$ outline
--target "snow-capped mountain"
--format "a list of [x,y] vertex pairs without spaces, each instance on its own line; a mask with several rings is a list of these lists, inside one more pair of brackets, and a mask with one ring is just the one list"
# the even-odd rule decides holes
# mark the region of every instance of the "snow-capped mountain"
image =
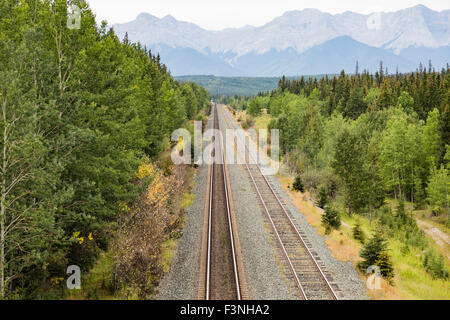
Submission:
[[[300,11],[290,11],[260,27],[231,28],[220,31],[209,31],[191,23],[178,21],[170,15],[160,19],[145,13],[139,15],[135,21],[113,26],[119,37],[123,37],[127,31],[130,41],[139,42],[161,53],[162,58],[174,75],[191,74],[200,74],[262,76],[272,76],[324,73],[334,73],[344,69],[349,72],[353,71],[357,59],[361,69],[367,68],[374,70],[374,61],[382,61],[392,70],[408,71],[415,70],[420,62],[427,65],[430,58],[437,68],[443,67],[450,57],[450,10],[437,12],[420,5],[395,12],[382,12],[366,15],[350,12],[334,15],[314,9],[307,9]],[[327,54],[317,54],[325,49],[332,54],[334,64],[330,65],[330,58],[326,62]],[[348,70],[350,64],[354,67]]]

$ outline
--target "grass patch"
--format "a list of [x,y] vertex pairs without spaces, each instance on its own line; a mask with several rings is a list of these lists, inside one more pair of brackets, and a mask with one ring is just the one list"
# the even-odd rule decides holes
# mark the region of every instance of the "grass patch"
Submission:
[[160,264],[162,268],[164,273],[166,273],[169,271],[172,264],[173,257],[174,257],[177,245],[177,240],[173,239],[168,239],[162,246],[161,250],[160,259]]
[[267,129],[268,126],[270,122],[273,118],[270,114],[267,114],[267,112],[264,108],[262,115],[255,118],[254,119],[255,122],[254,127],[256,130],[263,129]]
[[195,195],[190,193],[184,193],[182,197],[180,205],[181,209],[186,209],[191,206],[194,202],[195,198]]

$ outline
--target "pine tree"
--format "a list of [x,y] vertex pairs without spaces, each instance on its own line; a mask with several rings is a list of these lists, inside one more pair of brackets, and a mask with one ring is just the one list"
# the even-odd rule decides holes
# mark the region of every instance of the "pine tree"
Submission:
[[392,280],[394,276],[394,270],[390,255],[389,255],[387,251],[382,251],[378,256],[377,261],[376,259],[375,265],[379,267],[380,269],[381,275],[385,278],[392,284]]
[[352,230],[353,236],[353,238],[359,241],[364,244],[365,240],[365,235],[362,229],[360,224],[360,220],[358,218],[356,222],[356,223]]
[[299,174],[295,179],[294,183],[293,184],[293,190],[298,191],[303,193],[304,191],[304,186],[302,182],[302,180]]
[[329,200],[328,199],[328,193],[327,189],[323,186],[322,185],[319,189],[318,197],[319,197],[318,201],[317,202],[317,206],[323,209],[324,209],[326,205],[327,205]]
[[381,270],[381,274],[388,279],[392,279],[394,272],[392,265],[391,259],[388,253],[387,242],[384,237],[383,232],[379,227],[370,239],[366,242],[364,246],[360,252],[360,257],[365,259],[357,264],[361,272],[365,272],[371,266],[378,266]]
[[438,278],[445,279],[449,278],[449,273],[445,266],[444,261],[442,254],[436,254],[432,248],[425,253],[423,260],[423,266],[427,272],[428,273],[434,278]]
[[323,228],[324,226],[325,228],[325,233],[328,234],[334,229],[339,229],[341,225],[341,221],[340,216],[337,211],[330,206],[325,207],[325,214],[323,214],[321,218]]

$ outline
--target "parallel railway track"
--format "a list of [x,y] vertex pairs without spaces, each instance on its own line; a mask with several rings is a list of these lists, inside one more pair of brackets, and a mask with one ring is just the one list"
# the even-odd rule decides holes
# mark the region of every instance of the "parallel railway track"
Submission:
[[[293,281],[298,290],[299,297],[306,300],[311,299],[317,300],[322,299],[326,299],[339,300],[338,294],[339,290],[331,277],[326,271],[318,256],[313,250],[304,233],[299,230],[280,198],[275,191],[268,180],[262,173],[261,168],[256,164],[250,164],[244,160],[247,171],[266,214],[272,228],[273,233],[285,258],[285,264],[284,266],[287,271],[287,278]],[[222,111],[221,114],[228,128],[236,129],[240,129],[234,121],[226,111]],[[250,152],[246,146],[248,153],[252,157]]]

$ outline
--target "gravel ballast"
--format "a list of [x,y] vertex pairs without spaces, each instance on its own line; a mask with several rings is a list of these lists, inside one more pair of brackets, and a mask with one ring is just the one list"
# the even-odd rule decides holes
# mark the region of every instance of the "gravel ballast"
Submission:
[[[269,242],[268,231],[264,224],[264,213],[260,205],[259,200],[254,190],[244,166],[236,164],[229,164],[228,169],[234,210],[238,226],[238,233],[243,260],[248,291],[249,299],[254,300],[288,300],[296,298],[290,292],[284,280],[280,269],[277,263],[277,255],[276,251]],[[222,118],[221,126],[224,137],[226,125]]]
[[241,165],[229,165],[228,167],[231,183],[231,189],[235,213],[238,225],[238,232],[242,253],[246,278],[250,299],[259,300],[283,300],[294,299],[284,281],[276,260],[276,254],[268,239],[267,231],[264,226],[264,214],[259,204],[259,200],[254,192],[246,173]]

